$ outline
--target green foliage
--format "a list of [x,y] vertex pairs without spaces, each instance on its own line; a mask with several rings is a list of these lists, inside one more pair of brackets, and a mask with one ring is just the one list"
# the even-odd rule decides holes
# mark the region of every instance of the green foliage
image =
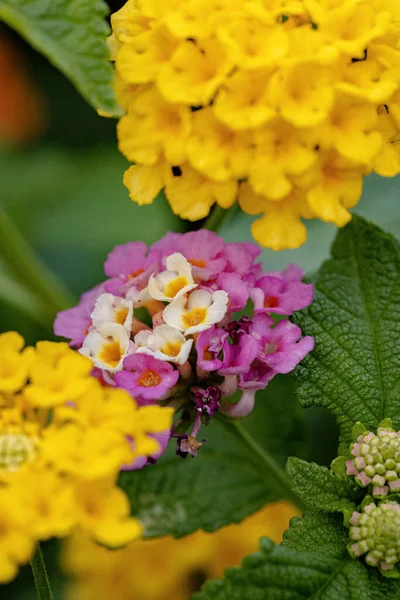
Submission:
[[193,600],[304,600],[308,599],[329,600],[396,600],[399,596],[399,587],[397,583],[382,578],[375,569],[370,569],[361,561],[354,561],[348,556],[346,548],[347,534],[336,516],[310,513],[306,513],[303,518],[292,519],[291,526],[285,537],[284,545],[277,546],[267,538],[261,540],[260,552],[246,558],[241,568],[228,569],[225,573],[225,579],[212,581],[206,584],[201,592],[193,596]]
[[[304,407],[323,407],[334,413],[340,427],[340,452],[347,453],[354,424],[360,430],[359,420],[370,430],[375,430],[383,419],[391,417],[397,430],[400,424],[399,400],[400,396],[400,347],[398,342],[400,330],[400,250],[397,240],[359,217],[354,217],[352,223],[339,232],[332,249],[332,259],[325,262],[313,280],[315,284],[315,299],[311,307],[295,315],[294,321],[301,326],[304,334],[315,336],[315,349],[295,371],[300,401]],[[228,569],[224,579],[207,583],[201,593],[194,596],[194,600],[299,600],[312,598],[322,600],[399,600],[400,586],[397,580],[384,578],[376,568],[367,566],[363,558],[352,560],[346,548],[350,535],[343,523],[343,511],[347,515],[358,508],[365,494],[351,479],[319,465],[291,457],[286,464],[293,489],[313,511],[292,520],[281,547],[268,540],[262,540],[260,552],[245,559],[242,568]]]
[[362,495],[360,487],[355,484],[353,480],[344,475],[337,474],[322,466],[291,457],[288,460],[286,469],[291,481],[293,488],[310,508],[332,512],[346,510],[355,510],[356,504]]
[[303,406],[323,406],[335,414],[341,430],[340,453],[346,453],[354,423],[361,420],[369,429],[375,429],[383,418],[392,417],[396,428],[400,426],[399,406],[400,388],[400,347],[398,340],[400,329],[400,249],[397,241],[374,225],[355,216],[349,226],[339,232],[332,249],[332,259],[325,262],[315,278],[315,299],[311,307],[297,314],[294,320],[301,326],[304,333],[315,336],[316,343],[314,352],[305,359],[295,372],[299,387],[299,399]]
[[[126,472],[121,475],[120,483],[129,496],[134,513],[145,525],[145,535],[149,537],[170,534],[179,537],[190,533],[200,528],[210,532],[222,526],[240,521],[266,504],[280,498],[274,482],[264,478],[254,456],[217,423],[213,422],[201,432],[207,440],[196,459],[178,459],[173,454],[174,447],[160,459],[155,467],[150,466],[139,472]],[[305,440],[300,440],[301,418],[288,378],[282,377],[274,380],[265,392],[259,394],[255,410],[245,421],[245,426],[264,448],[268,449],[283,466],[288,453],[304,451]]]
[[105,17],[108,11],[107,4],[101,0],[0,0],[0,19],[15,29],[34,47],[42,53],[69,78],[89,103],[96,109],[100,109],[110,115],[118,115],[120,111],[116,101],[112,85],[113,71],[109,58],[109,53],[105,39],[109,32]]

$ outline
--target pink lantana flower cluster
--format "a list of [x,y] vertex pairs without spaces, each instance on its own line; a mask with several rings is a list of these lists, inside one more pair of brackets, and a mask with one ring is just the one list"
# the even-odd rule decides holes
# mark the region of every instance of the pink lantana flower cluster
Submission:
[[[160,452],[149,460],[155,460],[164,450],[171,434],[178,439],[177,453],[185,457],[189,454],[195,456],[202,442],[197,440],[201,426],[219,411],[233,417],[244,417],[253,409],[256,390],[263,390],[277,373],[290,373],[313,348],[314,340],[309,336],[303,337],[300,328],[285,318],[277,319],[272,314],[286,317],[310,304],[313,298],[313,286],[302,282],[303,270],[291,264],[284,271],[264,272],[261,263],[256,261],[261,250],[251,243],[227,243],[210,231],[201,230],[184,234],[170,233],[149,248],[142,242],[132,242],[118,246],[109,254],[105,264],[106,281],[83,295],[77,307],[58,313],[55,323],[55,333],[66,338],[84,354],[92,359],[95,372],[104,384],[125,389],[142,405],[159,403],[174,406],[180,415],[172,431],[159,436]],[[137,459],[129,468],[141,468],[148,459]],[[238,401],[228,398],[238,392]]]

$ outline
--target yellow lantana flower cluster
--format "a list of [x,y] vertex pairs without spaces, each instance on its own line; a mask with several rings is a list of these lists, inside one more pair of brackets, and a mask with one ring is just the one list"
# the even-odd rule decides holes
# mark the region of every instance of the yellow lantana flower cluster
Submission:
[[222,577],[226,567],[239,566],[244,557],[258,550],[260,536],[267,536],[277,543],[282,541],[283,532],[288,528],[289,519],[297,514],[293,506],[285,502],[279,502],[268,506],[246,519],[242,523],[224,527],[213,533],[200,531],[180,539],[174,539],[169,536],[153,540],[136,540],[120,550],[111,552],[105,548],[94,544],[85,536],[74,536],[68,539],[63,554],[63,564],[65,571],[73,578],[67,589],[66,600],[149,600],[187,600],[209,578]]
[[153,406],[140,408],[126,391],[102,387],[98,380],[91,376],[92,362],[62,343],[39,342],[35,348],[24,348],[24,339],[15,332],[0,334],[0,582],[9,581],[15,576],[19,566],[31,558],[37,541],[55,536],[65,536],[76,530],[86,532],[93,540],[110,547],[120,547],[141,535],[141,524],[130,516],[130,505],[127,497],[115,483],[121,466],[130,463],[136,456],[153,454],[158,448],[157,442],[147,435],[167,430],[171,424],[172,410]]
[[263,214],[252,226],[253,237],[261,244],[277,250],[298,247],[306,240],[306,229],[301,219],[317,218],[343,226],[351,219],[348,209],[356,205],[360,197],[364,175],[373,171],[384,176],[393,176],[400,172],[400,3],[393,0],[128,0],[124,7],[112,16],[113,33],[110,43],[117,70],[117,93],[126,114],[118,124],[119,149],[134,165],[127,170],[124,180],[132,199],[141,204],[150,203],[163,188],[175,214],[192,221],[206,217],[214,202],[227,209],[238,198],[242,209],[251,215]]

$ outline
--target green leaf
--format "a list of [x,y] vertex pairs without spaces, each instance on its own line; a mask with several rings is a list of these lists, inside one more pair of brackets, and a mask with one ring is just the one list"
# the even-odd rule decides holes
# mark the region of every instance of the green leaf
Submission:
[[105,39],[110,30],[105,20],[108,9],[107,4],[101,0],[0,0],[0,18],[16,30],[35,48],[42,53],[69,78],[84,97],[96,109],[100,109],[109,115],[117,116],[120,112],[115,96],[112,84],[113,78],[113,69],[109,59],[109,53]]
[[[146,536],[150,537],[171,534],[178,537],[188,534],[200,528],[210,532],[232,522],[238,522],[268,503],[279,499],[280,495],[270,480],[263,479],[256,458],[217,422],[213,422],[202,430],[199,437],[207,440],[201,449],[197,458],[182,460],[174,455],[173,440],[169,451],[158,462],[156,466],[149,466],[139,472],[124,472],[120,478],[120,483],[129,496],[134,514],[144,523]],[[288,453],[293,450],[300,451],[300,418],[290,379],[285,376],[273,380],[265,393],[258,394],[254,412],[244,420],[244,425],[264,448],[268,449],[283,467]]]
[[320,513],[306,513],[303,518],[292,518],[290,530],[286,532],[283,545],[277,546],[265,538],[261,540],[260,552],[246,558],[241,568],[227,569],[224,580],[216,580],[206,583],[202,591],[194,595],[192,600],[386,600],[399,600],[400,584],[395,581],[389,581],[381,576],[377,569],[368,569],[362,560],[354,560],[347,554],[346,545],[348,538],[345,528],[340,524],[338,515],[324,515]]
[[238,567],[229,569],[225,573],[225,579],[208,582],[200,593],[194,595],[192,600],[300,600],[313,597],[327,582],[332,571],[340,563],[336,559],[321,557],[311,553],[301,553],[275,544],[266,537],[261,540],[260,552],[249,556],[244,560],[242,569]]
[[290,522],[290,527],[284,534],[283,545],[301,552],[321,552],[326,556],[342,560],[348,558],[346,546],[348,542],[348,530],[343,525],[343,516],[339,514],[326,514],[319,512],[310,512],[303,513],[303,517],[293,517]]
[[352,479],[344,475],[339,475],[322,466],[304,461],[297,458],[292,457],[288,459],[286,469],[291,481],[293,489],[305,502],[310,508],[332,512],[345,510],[352,511],[356,509],[356,504],[362,495],[362,492]]
[[295,315],[294,321],[300,325],[304,334],[315,336],[315,349],[294,372],[299,385],[299,398],[302,406],[322,406],[333,412],[339,423],[341,434],[340,454],[346,454],[351,438],[351,429],[357,421],[362,421],[368,429],[375,429],[381,420],[387,417],[393,418],[395,428],[400,427],[399,399],[400,395],[400,346],[398,342],[400,330],[400,244],[390,235],[355,215],[351,224],[339,232],[332,249],[332,259],[324,263],[315,278],[315,299],[311,307]]

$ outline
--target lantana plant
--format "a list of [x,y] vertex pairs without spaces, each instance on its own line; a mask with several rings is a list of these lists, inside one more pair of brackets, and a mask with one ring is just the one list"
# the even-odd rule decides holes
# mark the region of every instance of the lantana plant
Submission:
[[[39,542],[72,536],[101,546],[101,554],[128,546],[136,539],[210,532],[241,521],[276,500],[290,500],[292,518],[280,544],[263,537],[259,551],[220,578],[197,586],[193,600],[306,600],[396,600],[400,599],[400,245],[393,236],[349,211],[360,199],[364,177],[372,172],[389,178],[399,173],[400,81],[400,12],[397,0],[128,0],[105,24],[106,4],[101,0],[0,0],[0,16],[61,69],[103,117],[116,117],[119,148],[131,163],[123,179],[131,197],[139,205],[150,204],[162,192],[178,220],[154,236],[144,215],[137,234],[121,238],[105,260],[105,280],[92,279],[77,303],[31,249],[8,214],[0,207],[1,280],[0,297],[50,330],[60,341],[42,341],[30,347],[15,330],[0,333],[0,582],[10,582],[24,563],[31,562],[39,600],[54,598]],[[236,202],[247,214],[262,215],[251,227],[258,244],[277,250],[299,247],[307,237],[302,219],[318,218],[344,228],[337,234],[329,259],[309,277],[296,263],[273,269],[257,245],[229,233],[229,222],[239,216],[231,206]],[[116,219],[111,195],[103,227]],[[78,250],[72,261],[77,274],[84,251]],[[156,559],[149,577],[158,577]],[[93,225],[90,219],[84,225],[86,236]],[[335,450],[327,448],[333,431]]]

